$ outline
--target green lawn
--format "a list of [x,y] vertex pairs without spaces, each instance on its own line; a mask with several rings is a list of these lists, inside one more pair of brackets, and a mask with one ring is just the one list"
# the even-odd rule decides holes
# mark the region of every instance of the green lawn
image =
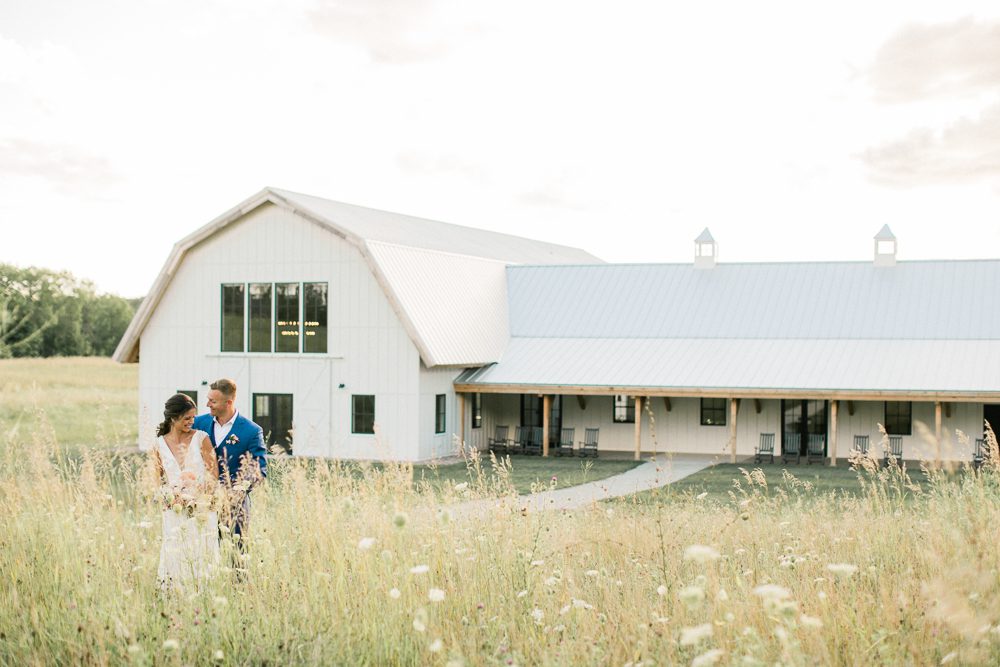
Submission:
[[[550,486],[554,480],[556,488],[564,488],[598,480],[630,470],[641,463],[633,460],[585,459],[570,457],[511,456],[510,482],[521,495]],[[432,486],[449,485],[472,481],[472,477],[464,461],[445,465],[414,465],[414,479],[416,483],[425,482]],[[494,474],[491,462],[487,459],[483,461],[484,473]]]

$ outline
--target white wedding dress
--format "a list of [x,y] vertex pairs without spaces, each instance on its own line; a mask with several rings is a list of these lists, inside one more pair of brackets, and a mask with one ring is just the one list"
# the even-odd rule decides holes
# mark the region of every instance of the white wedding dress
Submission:
[[[193,516],[165,508],[162,513],[162,538],[158,576],[160,587],[184,589],[198,584],[213,574],[218,564],[220,554],[217,513],[213,511],[202,512]],[[189,472],[194,474],[193,484],[200,486],[216,471],[206,471],[204,460],[201,453],[202,441],[208,437],[204,432],[195,431],[183,461],[177,461],[163,437],[157,437],[157,445],[167,486],[180,487],[182,483],[182,473]]]

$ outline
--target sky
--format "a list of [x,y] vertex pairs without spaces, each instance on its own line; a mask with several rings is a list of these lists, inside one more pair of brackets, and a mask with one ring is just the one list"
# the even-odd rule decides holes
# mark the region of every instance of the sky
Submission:
[[718,243],[720,262],[870,260],[874,236],[885,223],[897,235],[899,260],[1000,257],[1000,3],[965,0],[810,3],[772,0],[696,2],[520,0],[3,0],[0,4],[0,263],[68,270],[105,291],[132,298],[146,294],[175,242],[268,185],[340,201],[571,245],[613,262],[691,262],[695,238],[707,226]]

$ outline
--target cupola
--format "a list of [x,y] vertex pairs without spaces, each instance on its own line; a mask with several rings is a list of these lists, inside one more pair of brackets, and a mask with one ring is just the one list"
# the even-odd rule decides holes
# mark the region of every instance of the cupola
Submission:
[[874,265],[888,267],[895,266],[896,262],[897,244],[897,239],[886,223],[874,238]]
[[716,263],[718,250],[717,245],[707,226],[700,235],[695,240],[695,253],[694,268],[701,269],[713,268]]

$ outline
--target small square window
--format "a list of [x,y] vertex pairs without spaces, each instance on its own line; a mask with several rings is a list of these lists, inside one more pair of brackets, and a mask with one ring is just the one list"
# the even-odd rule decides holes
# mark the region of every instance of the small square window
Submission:
[[359,434],[374,434],[375,400],[375,395],[352,395],[352,433]]
[[724,426],[726,423],[726,399],[722,398],[703,398],[701,401],[701,425]]
[[887,401],[885,404],[885,421],[884,426],[888,434],[893,435],[912,435],[912,403],[904,401]]
[[614,395],[614,402],[613,423],[635,423],[635,398],[627,395]]

